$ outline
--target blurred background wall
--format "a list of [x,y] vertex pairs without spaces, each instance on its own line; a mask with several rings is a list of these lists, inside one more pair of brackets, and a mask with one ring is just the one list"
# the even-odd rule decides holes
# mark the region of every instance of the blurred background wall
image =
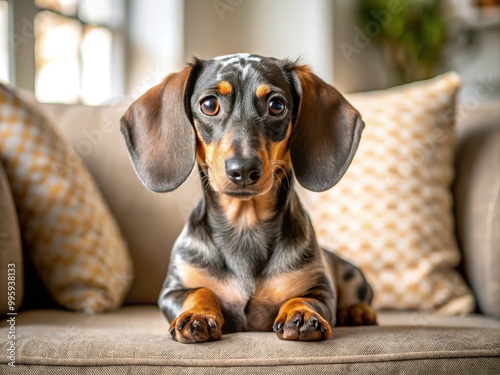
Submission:
[[373,90],[429,77],[451,69],[461,72],[464,82],[463,97],[480,89],[486,92],[485,98],[498,98],[500,89],[500,3],[496,0],[243,0],[0,0],[0,79],[34,91],[41,101],[94,104],[112,103],[125,97],[135,98],[170,72],[177,71],[193,56],[204,58],[238,52],[246,52],[300,60],[311,65],[318,75],[344,92]]
[[[205,58],[237,52],[250,52],[266,56],[273,56],[281,58],[300,58],[305,63],[309,63],[325,80],[332,81],[334,64],[333,47],[334,6],[332,0],[315,0],[311,1],[297,0],[240,0],[232,1],[220,2],[197,0],[185,0],[185,25],[184,29],[185,43],[185,58],[194,55]],[[224,3],[227,7],[220,7]]]

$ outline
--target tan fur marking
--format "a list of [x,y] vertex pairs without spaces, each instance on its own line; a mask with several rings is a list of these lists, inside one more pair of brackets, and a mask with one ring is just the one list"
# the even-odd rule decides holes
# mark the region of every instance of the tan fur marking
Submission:
[[[310,307],[309,303],[314,303],[314,299],[298,297],[300,298],[292,298],[282,305],[276,318],[276,322],[281,322],[284,326],[282,331],[276,331],[278,338],[285,340],[316,341],[327,339],[331,337],[332,331],[330,324],[312,308]],[[301,314],[304,322],[308,321],[314,317],[319,320],[320,329],[310,330],[303,332],[297,326],[293,324],[294,317],[297,313]]]
[[232,85],[227,81],[222,81],[217,84],[217,89],[221,95],[225,96],[231,93],[233,89]]
[[[196,148],[196,157],[197,161],[202,167],[202,169],[206,162],[208,149],[210,145],[205,144],[198,132],[197,130],[195,131],[196,135],[196,143],[197,141]],[[195,130],[197,125],[195,121]]]
[[269,86],[265,84],[262,84],[258,86],[256,91],[256,95],[258,98],[262,98],[269,94],[271,90]]
[[304,268],[298,270],[285,273],[270,278],[266,278],[257,285],[253,299],[256,303],[271,303],[276,306],[280,306],[286,301],[292,298],[303,295],[308,291],[315,282],[315,277],[320,278],[322,274],[317,271],[322,269],[318,263],[313,263]]
[[231,224],[233,226],[237,228],[245,228],[253,226],[259,222],[267,220],[271,217],[273,212],[272,207],[272,197],[268,194],[260,196],[258,196],[245,201],[225,195],[220,195],[220,203],[226,217]]
[[282,141],[278,142],[271,142],[269,154],[269,157],[272,162],[273,173],[276,173],[280,180],[286,178],[285,173],[287,173],[291,163],[290,158],[288,147],[289,138],[291,134],[292,128],[291,120],[288,125],[287,132],[285,137]]
[[208,313],[212,313],[215,311],[220,311],[220,306],[219,302],[214,294],[210,289],[206,288],[201,288],[187,296],[182,306],[182,311],[192,310],[196,310],[202,312]]
[[[220,195],[220,203],[226,217],[233,227],[240,228],[245,228],[253,226],[257,223],[266,220],[270,218],[272,214],[272,210],[273,196],[270,192],[273,186],[273,176],[269,164],[269,157],[264,147],[261,147],[258,153],[258,155],[263,164],[263,173],[261,178],[254,188],[257,187],[262,193],[248,200],[237,199],[224,194]],[[261,146],[265,145],[265,141],[261,138]],[[226,179],[227,184],[230,186],[232,183]]]
[[205,270],[200,268],[195,267],[182,261],[178,268],[181,283],[187,288],[191,289],[202,288],[206,288],[212,291],[221,301],[237,304],[245,304],[246,302],[245,298],[241,294],[241,289],[242,289],[234,279],[229,279],[225,281],[209,276]]
[[295,69],[295,70],[299,77],[302,83],[303,82],[307,82],[308,84],[312,83],[312,73],[313,75],[311,68],[307,65],[303,65],[301,66],[297,66]]
[[217,144],[213,143],[205,146],[205,158],[203,162],[209,169],[209,173],[208,173],[210,185],[214,191],[220,191],[222,187],[223,183],[226,178],[225,167],[225,160],[234,153],[231,134],[226,134]]
[[[258,151],[258,155],[263,164],[263,174],[258,183],[251,188],[257,192],[257,196],[248,200],[237,199],[224,194],[219,195],[221,206],[228,221],[236,228],[246,228],[254,226],[259,222],[270,219],[273,213],[273,205],[275,194],[273,187],[278,187],[279,183],[286,177],[284,172],[290,164],[288,149],[288,141],[292,129],[290,121],[285,139],[280,142],[272,143],[269,151],[265,148],[266,142],[261,135],[261,146]],[[204,169],[208,169],[209,182],[213,190],[217,192],[222,192],[233,188],[233,183],[227,178],[225,170],[225,161],[234,154],[232,134],[227,134],[217,143],[205,144],[197,132],[197,160]]]
[[[199,288],[188,295],[185,300],[182,307],[182,312],[170,323],[169,331],[172,335],[173,339],[179,342],[186,343],[204,342],[214,340],[220,340],[222,337],[222,327],[224,324],[224,320],[221,309],[219,300],[215,294],[210,290],[206,288]],[[198,329],[194,330],[191,329],[192,325],[196,320]]]
[[279,142],[271,142],[270,151],[270,156],[271,160],[280,161],[285,161],[289,167],[289,160],[285,160],[289,158],[288,151],[288,144],[289,140],[292,130],[292,124],[290,119],[285,138]]

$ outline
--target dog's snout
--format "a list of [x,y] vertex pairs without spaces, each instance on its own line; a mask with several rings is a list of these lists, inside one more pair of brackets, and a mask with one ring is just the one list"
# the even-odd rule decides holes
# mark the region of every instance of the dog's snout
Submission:
[[263,168],[262,163],[260,159],[256,157],[251,158],[235,157],[226,160],[225,167],[227,176],[231,181],[237,185],[242,186],[249,186],[255,184],[261,177]]

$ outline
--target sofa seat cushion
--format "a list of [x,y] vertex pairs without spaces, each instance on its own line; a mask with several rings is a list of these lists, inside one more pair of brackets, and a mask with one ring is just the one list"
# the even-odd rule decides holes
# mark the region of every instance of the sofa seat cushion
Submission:
[[[424,326],[388,326],[344,328],[335,328],[333,339],[323,342],[306,343],[281,341],[272,333],[241,333],[225,335],[222,341],[201,344],[187,345],[174,342],[167,333],[168,324],[156,307],[152,306],[125,307],[116,312],[94,315],[82,315],[70,312],[51,310],[24,312],[16,317],[16,367],[7,367],[8,356],[0,356],[0,365],[13,374],[30,373],[70,374],[78,366],[80,374],[171,373],[186,374],[203,372],[251,374],[268,373],[355,373],[410,372],[435,373],[441,371],[468,373],[474,368],[481,368],[486,372],[500,369],[500,322],[491,319],[491,328],[457,327],[443,327]],[[8,324],[3,320],[0,330],[1,337],[6,337]],[[7,352],[7,344],[3,339],[0,344],[2,354]],[[386,321],[382,313],[381,320]]]

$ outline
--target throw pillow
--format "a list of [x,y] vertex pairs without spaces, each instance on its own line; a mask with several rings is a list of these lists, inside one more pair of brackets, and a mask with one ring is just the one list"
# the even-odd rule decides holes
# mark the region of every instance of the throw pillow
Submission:
[[455,97],[460,84],[460,77],[455,73],[448,73],[433,79],[377,92],[349,95],[348,99],[361,113],[366,124],[357,153],[349,169],[339,184],[330,190],[319,194],[301,191],[302,199],[312,218],[320,244],[337,252],[361,267],[375,292],[374,307],[384,309],[416,309],[449,314],[466,313],[474,310],[474,302],[471,292],[455,269],[460,259],[454,235],[451,186],[453,174]]
[[92,312],[116,309],[123,301],[131,283],[132,265],[126,245],[115,222],[90,175],[79,158],[47,122],[45,118],[20,99],[14,91],[0,84],[0,157],[6,171],[18,213],[23,241],[35,267],[50,293],[59,304],[69,309]]

